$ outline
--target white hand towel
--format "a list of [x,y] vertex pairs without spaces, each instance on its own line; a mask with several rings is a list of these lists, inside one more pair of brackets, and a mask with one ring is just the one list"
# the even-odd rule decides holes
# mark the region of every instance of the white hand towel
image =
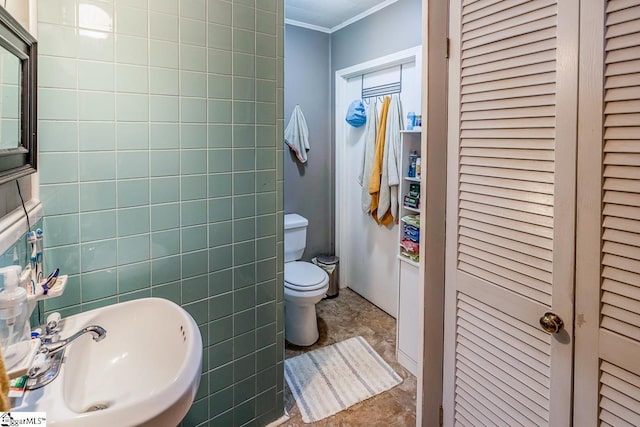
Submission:
[[[390,207],[392,215],[397,222],[399,218],[398,213],[400,200],[398,200],[399,186],[401,183],[401,155],[401,136],[400,132],[404,129],[404,122],[402,104],[399,96],[396,95],[395,103],[397,104],[395,113],[392,117],[391,113],[388,118],[387,131],[390,132],[390,137],[394,142],[392,143],[394,154],[389,156],[388,173],[391,201]],[[392,99],[392,106],[394,103]]]
[[306,121],[301,109],[297,104],[294,109],[287,127],[285,130],[284,135],[285,141],[291,150],[293,150],[296,156],[301,163],[306,163],[307,159],[307,151],[310,150],[309,139],[309,133]]
[[400,134],[403,124],[402,112],[399,95],[395,94],[392,96],[387,119],[385,145],[381,182],[380,195],[378,210],[378,218],[381,220],[387,211],[390,211],[393,218],[397,221],[398,209],[398,187],[400,183],[400,159],[401,155],[400,150]]
[[363,161],[362,159],[361,170],[359,176],[359,182],[362,188],[361,201],[362,210],[366,213],[370,213],[371,202],[372,198],[369,189],[371,174],[376,142],[376,134],[378,126],[378,113],[376,103],[366,106],[367,112],[366,110],[367,119],[364,140]]

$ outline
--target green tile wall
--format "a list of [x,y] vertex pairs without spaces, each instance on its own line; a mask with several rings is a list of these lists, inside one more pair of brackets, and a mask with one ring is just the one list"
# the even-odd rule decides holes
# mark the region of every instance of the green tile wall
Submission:
[[191,313],[200,327],[204,342],[202,382],[192,409],[183,422],[184,426],[228,426],[265,425],[282,415],[283,407],[283,163],[283,0],[39,0],[38,29],[40,43],[39,98],[40,195],[44,206],[45,256],[47,270],[58,267],[71,277],[64,296],[44,303],[45,314],[55,310],[67,315],[131,299],[153,296],[171,299]]

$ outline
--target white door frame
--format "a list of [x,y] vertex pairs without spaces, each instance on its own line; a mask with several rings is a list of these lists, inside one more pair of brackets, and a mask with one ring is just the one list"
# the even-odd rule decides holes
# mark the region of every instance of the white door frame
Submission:
[[[346,174],[346,168],[353,167],[353,162],[347,159],[345,152],[346,146],[347,125],[343,118],[344,112],[342,107],[350,102],[347,96],[348,79],[364,74],[382,70],[403,64],[415,62],[417,69],[418,75],[423,75],[424,67],[422,61],[423,46],[415,47],[336,71],[335,76],[335,176],[335,247],[336,255],[340,257],[343,264],[352,262],[348,257],[347,253],[341,253],[341,247],[345,246],[346,233],[343,232],[348,223],[341,215],[341,207],[346,204],[346,193],[340,185]],[[422,369],[424,306],[424,286],[419,286],[419,293],[418,322],[420,326],[418,335],[419,347],[418,374],[416,408],[416,425],[421,425],[422,397]],[[341,268],[339,272],[339,280],[342,288],[345,284],[345,269]],[[424,259],[421,257],[420,282],[424,283]],[[422,99],[423,107],[426,100]]]
[[[346,173],[346,168],[353,167],[353,162],[346,158],[346,146],[345,142],[348,128],[346,123],[343,119],[344,113],[342,107],[348,104],[350,100],[347,95],[348,80],[354,77],[407,63],[416,62],[419,74],[422,55],[422,47],[419,46],[369,61],[336,71],[335,76],[335,167],[336,174],[335,179],[336,184],[335,193],[335,246],[336,253],[346,265],[350,260],[344,258],[345,254],[341,254],[341,247],[345,246],[344,239],[347,233],[342,233],[346,223],[341,214],[341,207],[346,204],[346,193],[338,183],[342,182]],[[345,284],[345,269],[340,269],[339,278],[341,284]]]
[[[422,56],[422,47],[419,46],[349,67],[336,71],[335,76],[335,167],[336,174],[335,179],[336,184],[335,193],[335,250],[344,265],[350,261],[343,257],[347,255],[341,253],[341,247],[345,246],[344,238],[347,234],[342,232],[345,222],[341,214],[341,207],[346,204],[346,193],[339,184],[344,179],[346,168],[353,167],[353,162],[346,158],[346,146],[345,142],[348,128],[346,123],[343,119],[344,113],[342,107],[348,104],[350,100],[347,95],[347,88],[348,80],[354,77],[408,63],[415,62],[419,73]],[[340,269],[339,280],[341,284],[345,284],[345,269]]]
[[[349,67],[336,71],[335,76],[335,171],[335,243],[336,254],[344,264],[350,262],[346,253],[341,253],[341,247],[346,246],[344,240],[347,233],[343,233],[346,222],[341,213],[343,207],[346,203],[346,193],[338,183],[342,182],[346,173],[346,168],[353,167],[353,162],[347,159],[345,152],[348,126],[343,119],[344,113],[342,107],[348,104],[350,100],[347,95],[348,80],[354,77],[408,63],[415,62],[419,74],[422,55],[422,47],[419,46]],[[340,269],[339,280],[344,288],[345,280],[345,269]]]
[[422,353],[419,359],[416,421],[418,426],[434,426],[442,423],[444,336],[445,266],[445,245],[447,174],[448,68],[448,20],[449,1],[435,0],[422,0],[423,71],[422,76],[422,108],[423,122],[422,143],[423,179],[427,180],[421,187],[421,222],[424,226],[421,232],[420,259],[420,275],[422,286],[420,290],[420,304],[423,308],[420,314],[421,328],[423,332],[422,343]]

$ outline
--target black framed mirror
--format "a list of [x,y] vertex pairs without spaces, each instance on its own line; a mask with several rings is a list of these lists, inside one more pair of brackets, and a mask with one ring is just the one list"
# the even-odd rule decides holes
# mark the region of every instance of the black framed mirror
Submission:
[[0,184],[10,181],[35,172],[37,165],[37,40],[2,7],[0,7]]

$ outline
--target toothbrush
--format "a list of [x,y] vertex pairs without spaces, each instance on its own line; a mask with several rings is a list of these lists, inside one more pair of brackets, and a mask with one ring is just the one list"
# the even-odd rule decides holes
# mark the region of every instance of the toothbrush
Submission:
[[39,228],[36,231],[36,247],[37,251],[36,256],[36,277],[39,282],[43,277],[43,230]]
[[31,275],[32,287],[35,289],[37,282],[38,284],[37,269],[37,239],[35,231],[29,231],[27,234],[27,240],[31,245],[32,252],[30,258]]
[[59,268],[56,268],[38,288],[37,292],[35,294],[36,296],[43,295],[47,295],[49,290],[54,287],[57,282],[57,280],[59,273]]

